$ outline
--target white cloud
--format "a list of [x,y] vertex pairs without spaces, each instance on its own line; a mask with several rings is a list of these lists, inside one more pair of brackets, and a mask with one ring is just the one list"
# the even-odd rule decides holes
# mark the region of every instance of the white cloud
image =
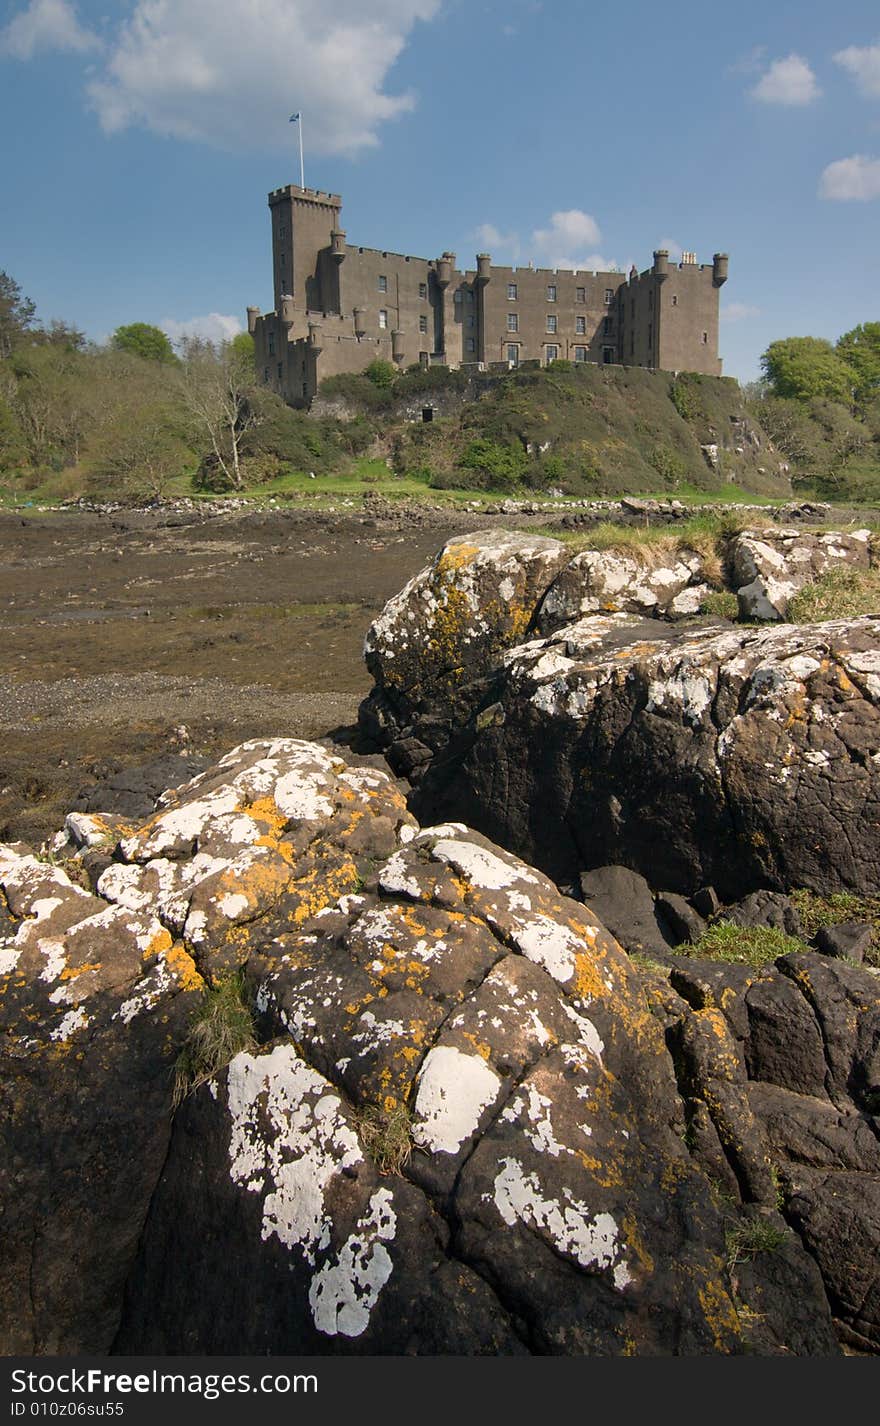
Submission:
[[474,230],[473,238],[480,245],[480,249],[494,253],[500,251],[511,256],[515,262],[521,251],[519,237],[515,232],[503,233],[492,223],[482,223]]
[[774,61],[751,91],[752,96],[763,102],[788,106],[804,106],[814,101],[821,93],[814,74],[808,62],[802,57],[794,53],[782,59]]
[[615,270],[615,265],[595,251],[589,250],[602,239],[599,226],[592,216],[578,209],[556,211],[551,216],[548,227],[535,230],[531,236],[542,263],[558,269],[574,269],[604,271]]
[[[88,98],[107,134],[138,125],[158,134],[239,151],[288,148],[292,158],[297,144],[288,119],[293,111],[302,112],[306,159],[319,154],[355,155],[378,144],[378,127],[415,107],[412,93],[386,93],[386,81],[415,24],[435,17],[442,0],[221,0],[132,0],[127,17],[116,26],[106,45],[103,65],[86,86]],[[84,50],[98,41],[79,28],[69,0],[32,0],[28,9],[15,17],[5,32],[9,51],[26,60],[41,45]]]
[[658,246],[658,250],[664,249],[668,252],[671,263],[681,263],[684,250],[682,246],[674,240],[669,238],[663,238]]
[[833,162],[825,168],[820,179],[819,194],[822,198],[841,201],[852,200],[868,201],[880,197],[880,159],[861,155],[854,156]]
[[737,322],[750,320],[761,315],[761,309],[753,305],[736,302],[727,304],[720,309],[720,320],[728,322]]
[[880,41],[874,45],[863,47],[850,46],[833,55],[834,62],[850,72],[855,79],[859,90],[868,97],[880,97]]
[[222,343],[231,339],[243,330],[243,326],[237,317],[214,312],[181,321],[166,317],[159,325],[175,346],[186,338],[196,337],[214,343]]
[[0,33],[0,51],[22,61],[30,60],[38,51],[55,50],[71,51],[83,53],[100,47],[101,42],[97,36],[80,25],[73,5],[67,0],[32,0],[27,8],[15,16]]

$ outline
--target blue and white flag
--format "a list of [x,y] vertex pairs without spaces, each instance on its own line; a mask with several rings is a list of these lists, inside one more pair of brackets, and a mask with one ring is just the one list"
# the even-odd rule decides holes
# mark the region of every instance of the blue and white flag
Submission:
[[300,121],[301,116],[300,111],[296,113],[291,115],[289,121],[291,123]]

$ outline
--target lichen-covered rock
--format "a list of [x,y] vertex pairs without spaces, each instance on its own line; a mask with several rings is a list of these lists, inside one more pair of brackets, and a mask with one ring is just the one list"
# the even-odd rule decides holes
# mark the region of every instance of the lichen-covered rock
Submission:
[[492,662],[500,649],[518,642],[528,629],[541,596],[568,556],[565,545],[550,538],[502,531],[483,531],[449,540],[434,559],[393,598],[369,628],[365,643],[365,659],[377,686],[361,714],[376,736],[390,731],[392,737],[409,722],[415,709],[438,697],[455,700],[457,690]]
[[796,592],[833,568],[843,566],[866,569],[870,562],[870,533],[867,529],[850,532],[819,532],[790,529],[767,529],[759,531],[742,531],[732,542],[730,553],[731,583],[740,595],[741,611],[745,617],[780,621],[786,618],[789,602]]
[[203,983],[187,946],[165,926],[154,908],[114,905],[85,891],[61,870],[16,847],[0,847],[0,891],[8,917],[0,948],[2,1091],[0,1178],[4,1246],[0,1260],[1,1346],[6,1354],[57,1354],[106,1350],[118,1322],[123,1285],[167,1147],[175,1056]]
[[874,616],[807,626],[661,631],[658,625],[611,615],[589,617],[550,636],[506,651],[483,695],[485,706],[459,727],[420,783],[412,808],[463,819],[570,884],[583,868],[619,862],[641,872],[652,884],[686,892],[710,882],[730,901],[760,886],[874,892],[880,848],[880,625]]
[[[868,973],[806,953],[765,972],[676,961],[672,982],[642,974],[585,906],[562,895],[546,876],[457,822],[418,827],[392,778],[310,743],[279,739],[243,744],[121,836],[94,896],[18,847],[0,854],[5,917],[2,968],[7,980],[8,1132],[3,1203],[8,1242],[0,1298],[10,1329],[7,1350],[232,1353],[644,1354],[835,1351],[825,1288],[795,1234],[772,1266],[751,1254],[747,1271],[731,1276],[730,1226],[774,1214],[780,1180],[811,1248],[821,1222],[845,1232],[827,1176],[836,1174],[850,1213],[856,1181],[877,1181],[865,1122],[877,1091],[877,1031]],[[241,966],[257,1009],[256,1039],[182,1102],[171,1131],[171,1069],[203,982]],[[874,1341],[873,1269],[822,1265],[840,1317],[859,1341]],[[769,1042],[775,1022],[786,1032],[805,1020],[817,1028],[794,1082],[783,1083]],[[768,983],[798,997],[799,1013],[783,1000],[757,994]],[[870,1211],[858,1228],[865,1250],[877,1241]],[[732,1195],[726,1207],[706,1174]]]
[[[703,561],[696,551],[681,549],[666,563],[652,564],[634,555],[611,550],[587,550],[575,556],[555,579],[543,597],[535,624],[537,632],[544,635],[593,613],[622,612],[650,616],[676,618],[695,613],[709,588],[703,579]],[[682,597],[688,589],[693,591],[691,598]]]

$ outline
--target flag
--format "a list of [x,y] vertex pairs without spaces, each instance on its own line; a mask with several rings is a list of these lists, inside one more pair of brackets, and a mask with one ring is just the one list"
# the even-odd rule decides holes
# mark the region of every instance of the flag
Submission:
[[299,121],[301,117],[300,112],[291,115],[289,121],[291,123]]

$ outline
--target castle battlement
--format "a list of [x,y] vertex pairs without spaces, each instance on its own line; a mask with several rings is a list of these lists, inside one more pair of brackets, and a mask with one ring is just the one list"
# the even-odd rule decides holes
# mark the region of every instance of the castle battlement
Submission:
[[271,191],[274,310],[264,315],[256,308],[248,308],[248,328],[254,336],[257,368],[266,383],[294,405],[309,404],[325,376],[362,370],[378,357],[399,365],[479,365],[495,369],[549,363],[557,359],[722,374],[718,351],[718,290],[728,276],[728,254],[715,253],[711,264],[698,264],[692,253],[675,265],[663,249],[654,251],[652,267],[630,273],[495,265],[488,253],[476,254],[476,268],[461,270],[452,251],[433,259],[348,243],[340,224],[341,196],[291,184]]

